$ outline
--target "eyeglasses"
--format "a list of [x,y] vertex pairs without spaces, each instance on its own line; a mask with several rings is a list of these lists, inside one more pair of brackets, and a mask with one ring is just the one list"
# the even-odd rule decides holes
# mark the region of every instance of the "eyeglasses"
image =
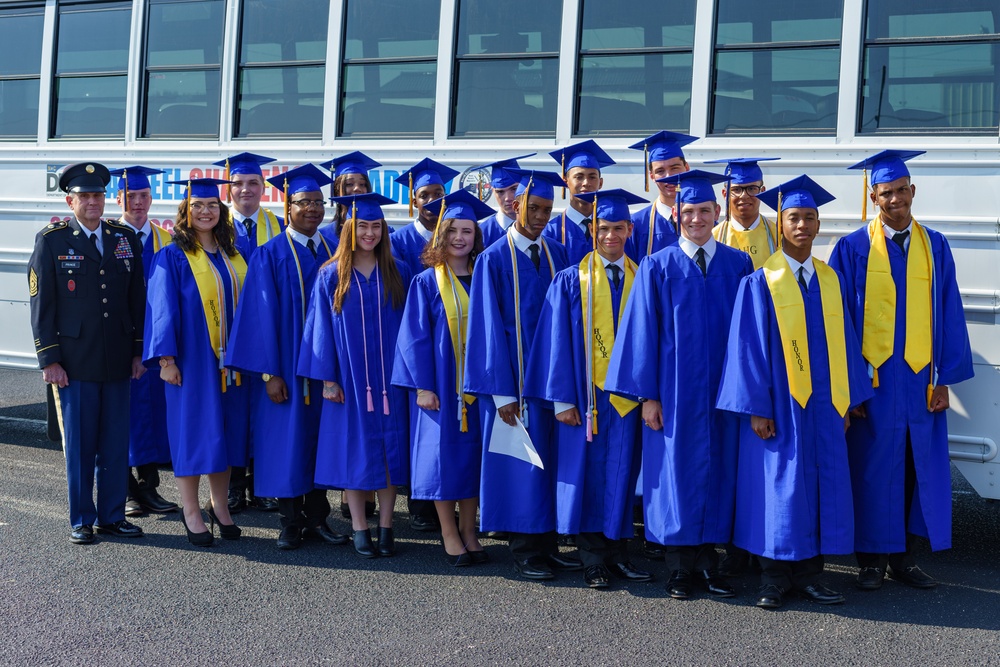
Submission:
[[742,196],[745,194],[752,196],[756,196],[763,190],[762,186],[751,185],[749,186],[734,186],[729,190],[733,196],[738,197]]
[[220,211],[220,204],[215,202],[206,204],[199,202],[195,202],[190,205],[190,209],[194,212],[200,212],[206,209],[210,211]]
[[314,207],[321,208],[325,207],[325,201],[321,199],[317,200],[311,200],[302,199],[298,200],[295,200],[290,203],[300,208],[312,208]]

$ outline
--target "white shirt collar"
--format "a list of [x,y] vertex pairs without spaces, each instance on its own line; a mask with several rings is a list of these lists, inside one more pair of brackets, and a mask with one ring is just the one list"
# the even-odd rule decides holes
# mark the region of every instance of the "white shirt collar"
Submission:
[[431,241],[433,237],[433,230],[427,230],[422,223],[418,220],[414,220],[413,224],[415,228],[421,236],[423,238],[427,241]]
[[[902,230],[896,231],[884,222],[882,222],[883,233],[890,242],[897,233],[912,233],[912,217],[907,226]],[[908,250],[911,234],[906,237],[904,241],[904,251]]]
[[98,247],[103,249],[103,239],[101,234],[102,224],[99,224],[96,230],[91,231],[77,219],[77,223],[83,234],[87,237],[87,241],[90,242],[91,237],[96,237]]
[[621,269],[623,276],[625,269],[625,257],[624,253],[619,259],[615,261],[611,261],[599,255],[598,256],[603,263],[605,270],[608,270],[610,266],[614,265]]
[[309,240],[313,240],[314,246],[318,249],[321,244],[320,239],[320,235],[318,231],[311,237],[294,230],[289,224],[287,230],[292,239],[306,247]]
[[539,244],[539,249],[541,252],[541,237],[533,241],[521,233],[518,229],[516,225],[512,225],[508,230],[508,234],[512,237],[516,247],[519,250],[525,254],[530,256],[529,250],[529,246],[534,243]]
[[654,204],[658,214],[665,219],[670,220],[672,216],[672,207],[665,204],[657,197]]
[[699,246],[682,235],[679,238],[678,245],[687,256],[693,260],[699,248],[704,249],[706,268],[714,256],[716,249],[716,241],[714,237],[710,236],[708,241],[701,246]]
[[252,215],[248,216],[243,216],[233,205],[232,210],[233,219],[241,222],[247,219],[251,220],[255,223],[257,222],[260,214],[260,207]]
[[509,229],[514,222],[514,218],[509,218],[501,211],[496,212],[496,218],[497,222],[501,228],[505,231]]
[[123,217],[121,217],[120,222],[125,225],[131,229],[137,234],[142,233],[143,235],[143,241],[150,236],[151,232],[151,224],[147,217],[146,223],[140,228],[136,228]]
[[800,268],[804,269],[804,278],[807,284],[809,284],[815,271],[813,259],[810,255],[805,261],[801,263],[792,258],[782,251],[782,252],[792,271],[794,279],[798,280],[798,273]]
[[567,219],[577,225],[582,230],[584,230],[584,223],[583,221],[587,219],[585,215],[581,213],[569,205],[565,210],[565,214]]
[[745,227],[734,218],[729,221],[731,227],[738,231],[750,231],[756,229],[761,223],[761,217],[759,214],[756,219],[749,227]]

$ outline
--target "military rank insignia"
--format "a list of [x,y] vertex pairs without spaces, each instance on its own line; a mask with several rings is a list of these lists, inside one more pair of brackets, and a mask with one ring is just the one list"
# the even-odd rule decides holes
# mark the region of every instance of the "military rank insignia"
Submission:
[[33,297],[37,296],[38,292],[38,278],[36,273],[33,267],[29,271],[29,296]]

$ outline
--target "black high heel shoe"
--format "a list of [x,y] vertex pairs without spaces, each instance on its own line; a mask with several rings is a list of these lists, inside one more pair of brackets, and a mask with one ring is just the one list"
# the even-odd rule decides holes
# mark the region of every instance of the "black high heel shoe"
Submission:
[[223,524],[219,519],[214,509],[214,506],[210,502],[205,508],[211,523],[210,531],[214,534],[214,526],[218,525],[221,538],[227,540],[236,540],[240,538],[242,531],[235,523],[231,524]]
[[383,557],[390,557],[395,555],[393,529],[391,528],[387,528],[379,527],[379,533],[378,554]]
[[374,546],[372,541],[370,532],[367,528],[363,530],[357,530],[353,531],[353,542],[355,551],[360,557],[368,559],[375,558],[379,555]]
[[470,558],[471,564],[475,565],[482,564],[489,562],[490,560],[489,554],[483,549],[477,551],[471,550],[470,551],[466,545],[467,552]]
[[199,533],[192,532],[187,526],[183,510],[180,513],[180,519],[185,529],[187,536],[187,538],[192,545],[202,547],[208,547],[212,546],[214,539],[213,532],[209,530],[203,533],[199,532]]

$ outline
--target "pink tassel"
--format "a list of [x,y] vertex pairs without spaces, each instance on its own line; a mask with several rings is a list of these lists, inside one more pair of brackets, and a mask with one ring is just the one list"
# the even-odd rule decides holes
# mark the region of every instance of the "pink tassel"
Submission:
[[382,393],[383,395],[383,407],[384,415],[390,415],[389,401],[388,398],[387,393],[384,389]]
[[373,400],[371,391],[371,387],[367,387],[367,412],[374,412]]
[[587,441],[588,443],[593,441],[592,424],[592,414],[588,409],[586,419]]

